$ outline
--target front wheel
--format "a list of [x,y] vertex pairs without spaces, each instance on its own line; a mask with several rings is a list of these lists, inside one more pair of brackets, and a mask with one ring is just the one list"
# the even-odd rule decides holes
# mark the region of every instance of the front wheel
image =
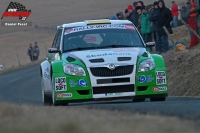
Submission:
[[45,91],[42,91],[42,97],[43,105],[51,105],[52,103],[52,98],[48,96],[43,92]]
[[165,101],[166,99],[166,97],[159,97],[155,98],[150,98],[151,103],[152,102],[161,101]]

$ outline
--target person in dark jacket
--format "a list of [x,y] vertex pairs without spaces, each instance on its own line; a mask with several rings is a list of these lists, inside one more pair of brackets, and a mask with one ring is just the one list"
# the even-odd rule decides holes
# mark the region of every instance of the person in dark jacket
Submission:
[[30,42],[29,47],[27,51],[28,56],[30,57],[30,61],[31,61],[35,60],[33,58],[34,48],[32,46],[32,42],[31,44]]
[[153,7],[153,11],[151,11],[149,18],[149,20],[153,22],[152,31],[153,29],[154,40],[156,44],[156,52],[158,52],[158,48],[159,42],[158,44],[159,39],[158,41],[159,37],[158,32],[158,16],[159,14],[158,3],[156,0],[153,4],[154,8]]
[[37,42],[35,42],[35,44],[33,48],[33,60],[38,60],[38,59],[40,52]]
[[165,26],[170,34],[173,34],[172,28],[170,24],[173,19],[171,11],[166,7],[164,2],[163,0],[159,0],[158,3],[159,10],[158,21],[158,29],[159,41],[158,41],[159,43],[158,48],[159,52],[166,52],[170,49],[169,48],[168,36],[163,27]]
[[126,10],[125,8],[125,14],[126,20],[130,20],[130,16],[128,15],[130,15],[127,8]]
[[132,5],[128,5],[128,7],[127,8],[130,15],[129,14],[130,18],[130,20],[137,28],[138,23],[137,14],[134,7]]
[[125,18],[122,12],[118,12],[116,15],[119,21],[120,20],[125,20]]
[[187,16],[186,12],[187,14],[187,8],[183,2],[181,6],[181,12],[180,10],[181,14],[181,18],[188,24],[188,20]]

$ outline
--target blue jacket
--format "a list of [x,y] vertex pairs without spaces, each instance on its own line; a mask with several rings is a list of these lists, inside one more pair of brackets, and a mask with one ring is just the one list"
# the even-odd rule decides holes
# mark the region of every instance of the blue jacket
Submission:
[[130,15],[130,20],[137,28],[138,22],[138,14],[133,10],[131,14]]
[[157,31],[158,29],[158,20],[159,10],[157,9],[155,9],[150,13],[149,20],[153,22],[153,31]]

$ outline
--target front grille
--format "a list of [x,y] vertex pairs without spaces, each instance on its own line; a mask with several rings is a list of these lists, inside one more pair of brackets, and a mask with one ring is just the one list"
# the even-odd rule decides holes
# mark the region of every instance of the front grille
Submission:
[[116,86],[105,86],[97,87],[93,87],[93,94],[100,94],[111,93],[126,92],[134,92],[134,84],[130,84],[132,85],[122,85],[118,86],[120,85]]
[[100,67],[90,68],[91,72],[93,75],[94,76],[104,77],[115,76],[121,76],[131,74],[133,71],[134,66],[132,65],[128,65],[126,66],[119,66],[114,69],[115,70],[110,70],[109,68],[105,67]]

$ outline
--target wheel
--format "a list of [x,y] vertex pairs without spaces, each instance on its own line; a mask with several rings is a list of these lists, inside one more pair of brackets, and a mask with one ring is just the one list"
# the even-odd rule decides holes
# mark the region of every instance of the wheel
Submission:
[[152,102],[159,101],[165,101],[166,99],[166,97],[160,97],[156,98],[150,98],[151,103]]
[[46,96],[43,90],[42,92],[42,99],[43,105],[51,105],[52,103],[52,98],[47,96],[47,94]]
[[52,99],[52,105],[55,106],[67,106],[69,104],[67,103],[60,103],[55,100],[55,90],[54,85],[53,74],[52,76],[52,96],[51,101]]
[[135,98],[137,99],[132,99],[133,102],[144,102],[146,98]]
[[42,101],[43,105],[51,105],[52,104],[52,100],[51,97],[49,97],[45,94],[44,89],[44,82],[42,77],[41,81],[42,95]]

